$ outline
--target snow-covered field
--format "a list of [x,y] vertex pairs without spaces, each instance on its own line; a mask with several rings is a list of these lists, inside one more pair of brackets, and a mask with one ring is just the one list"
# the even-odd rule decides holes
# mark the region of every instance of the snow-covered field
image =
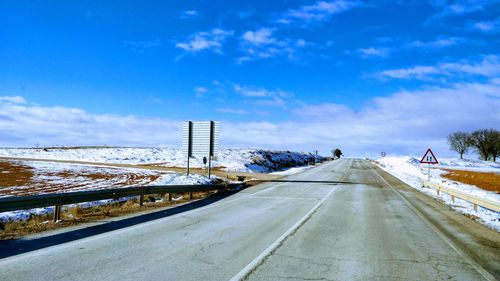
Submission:
[[[55,148],[51,149],[11,148],[0,148],[0,157],[17,157],[39,159],[47,159],[77,161],[120,164],[157,164],[168,167],[186,167],[186,158],[180,149],[166,148],[109,148],[81,148],[73,149]],[[306,153],[285,151],[276,151],[249,149],[221,149],[216,161],[212,161],[212,167],[230,171],[255,172],[262,172],[266,173],[276,171],[281,171],[293,167],[305,165],[310,161],[314,159],[314,155],[310,153]],[[204,167],[203,162],[201,157],[190,161],[191,167]]]
[[487,161],[479,160],[466,159],[448,158],[439,159],[439,164],[433,166],[437,168],[441,168],[462,170],[466,170],[482,172],[500,172],[500,163],[496,162]]
[[[177,173],[130,168],[116,168],[97,165],[101,163],[122,164],[151,164],[169,167],[184,167],[186,159],[180,150],[168,148],[88,148],[66,149],[61,148],[47,149],[0,148],[0,157],[13,157],[35,159],[61,160],[98,163],[93,165],[48,162],[26,161],[12,161],[4,162],[4,167],[0,174],[0,196],[12,196],[29,195],[56,192],[80,191],[84,190],[143,185],[208,184],[212,182],[205,177],[192,174],[188,176]],[[217,159],[211,163],[214,168],[231,171],[274,173],[281,175],[287,175],[300,172],[306,168],[307,163],[315,159],[313,154],[284,151],[274,151],[243,149],[225,149],[220,151]],[[32,214],[43,214],[53,212],[52,208],[39,208],[35,209],[0,213],[0,221],[9,221],[29,218]],[[78,204],[84,207],[106,204],[114,200],[102,200],[97,202]],[[190,163],[191,167],[204,167],[202,159],[192,159]],[[24,179],[18,181],[16,172]]]
[[[132,186],[151,185],[204,184],[210,182],[207,178],[194,174],[187,176],[178,173],[141,169],[104,167],[76,164],[45,162],[25,161],[13,161],[8,163],[10,167],[2,169],[0,180],[0,197],[5,196],[20,196],[51,193],[58,192],[68,192]],[[9,174],[13,174],[11,179],[4,180]]]
[[[3,162],[0,178],[0,197],[7,196],[19,196],[59,192],[69,192],[145,185],[165,185],[210,184],[215,178],[210,180],[206,177],[194,174],[188,176],[176,173],[129,168],[115,168],[76,164],[23,161],[13,161],[8,163]],[[0,221],[24,220],[33,215],[47,214],[53,211],[53,207],[14,211],[0,213]],[[110,199],[78,204],[82,208],[107,204],[117,201]],[[7,176],[12,176],[9,180]]]
[[[414,188],[428,195],[441,201],[450,206],[457,211],[474,217],[478,217],[479,221],[500,232],[500,214],[496,212],[482,208],[478,208],[478,212],[474,211],[472,204],[459,199],[452,201],[450,196],[444,193],[438,195],[435,190],[428,188],[423,188],[421,182],[427,179],[427,173],[428,169],[426,164],[420,164],[418,159],[412,157],[403,156],[399,157],[387,157],[376,160],[381,168],[390,173]],[[493,192],[484,190],[475,186],[449,180],[441,176],[446,172],[440,169],[454,169],[488,172],[495,172],[500,173],[500,164],[478,160],[440,159],[440,164],[432,167],[439,169],[430,169],[432,182],[480,197],[500,202],[500,194]]]
[[159,172],[140,169],[100,167],[86,165],[59,163],[26,161],[14,161],[10,162],[2,162],[2,173],[0,177],[0,197],[5,196],[19,196],[41,194],[57,192],[81,191],[83,190],[108,188],[150,184],[160,177]]

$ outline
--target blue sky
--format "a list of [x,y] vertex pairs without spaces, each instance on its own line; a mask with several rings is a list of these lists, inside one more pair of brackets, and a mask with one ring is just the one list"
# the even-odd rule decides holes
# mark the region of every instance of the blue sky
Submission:
[[326,153],[333,147],[342,147],[351,155],[375,154],[383,150],[395,154],[416,154],[430,145],[449,155],[444,138],[452,131],[482,128],[500,128],[500,1],[341,1],[120,1],[119,5],[111,1],[1,1],[0,9],[0,146],[13,146],[93,144],[147,146],[165,145],[174,147],[180,144],[179,126],[183,120],[220,120],[222,125],[222,145],[228,147],[264,147],[280,149],[319,150]]

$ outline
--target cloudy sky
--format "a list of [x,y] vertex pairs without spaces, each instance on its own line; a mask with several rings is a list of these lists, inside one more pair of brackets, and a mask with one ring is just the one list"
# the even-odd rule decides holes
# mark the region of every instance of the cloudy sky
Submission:
[[310,151],[317,149],[326,154],[334,147],[340,147],[347,156],[376,155],[380,153],[420,155],[430,146],[440,155],[450,156],[444,137],[456,130],[469,131],[480,128],[500,128],[500,0],[466,1],[383,1],[340,0],[336,1],[120,1],[119,5],[113,1],[0,1],[0,146],[75,145],[180,146],[182,120],[221,120],[221,144],[225,147],[256,147]]

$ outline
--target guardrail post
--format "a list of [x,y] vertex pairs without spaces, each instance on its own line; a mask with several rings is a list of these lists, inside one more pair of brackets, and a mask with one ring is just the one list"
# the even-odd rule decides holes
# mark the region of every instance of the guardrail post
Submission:
[[139,200],[139,205],[142,206],[143,206],[144,200],[144,195],[140,195]]
[[172,202],[172,193],[169,193],[168,198],[169,203],[171,200]]
[[189,192],[189,200],[192,200],[193,198],[193,192]]
[[478,206],[477,204],[473,204],[473,208],[475,212],[477,212]]
[[452,195],[451,198],[452,198],[452,202],[455,203],[455,196]]
[[61,205],[56,205],[54,209],[54,222],[56,222],[60,220]]

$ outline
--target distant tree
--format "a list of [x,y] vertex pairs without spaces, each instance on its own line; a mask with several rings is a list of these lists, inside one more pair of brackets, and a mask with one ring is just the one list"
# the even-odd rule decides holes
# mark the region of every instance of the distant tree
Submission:
[[450,150],[454,151],[460,154],[460,159],[463,159],[463,154],[467,152],[472,145],[471,136],[471,134],[464,132],[462,132],[458,131],[460,132],[455,132],[450,134],[447,138],[450,146]]
[[500,131],[494,130],[493,131],[492,142],[492,147],[490,153],[492,158],[494,162],[496,162],[496,158],[500,156]]
[[334,158],[340,158],[343,154],[340,149],[336,148],[337,149],[333,150],[333,154]]
[[472,145],[476,148],[482,159],[486,161],[492,156],[492,158],[494,154],[495,161],[499,152],[495,153],[495,141],[496,135],[498,131],[491,129],[480,129],[482,130],[477,130],[472,133],[471,136]]

